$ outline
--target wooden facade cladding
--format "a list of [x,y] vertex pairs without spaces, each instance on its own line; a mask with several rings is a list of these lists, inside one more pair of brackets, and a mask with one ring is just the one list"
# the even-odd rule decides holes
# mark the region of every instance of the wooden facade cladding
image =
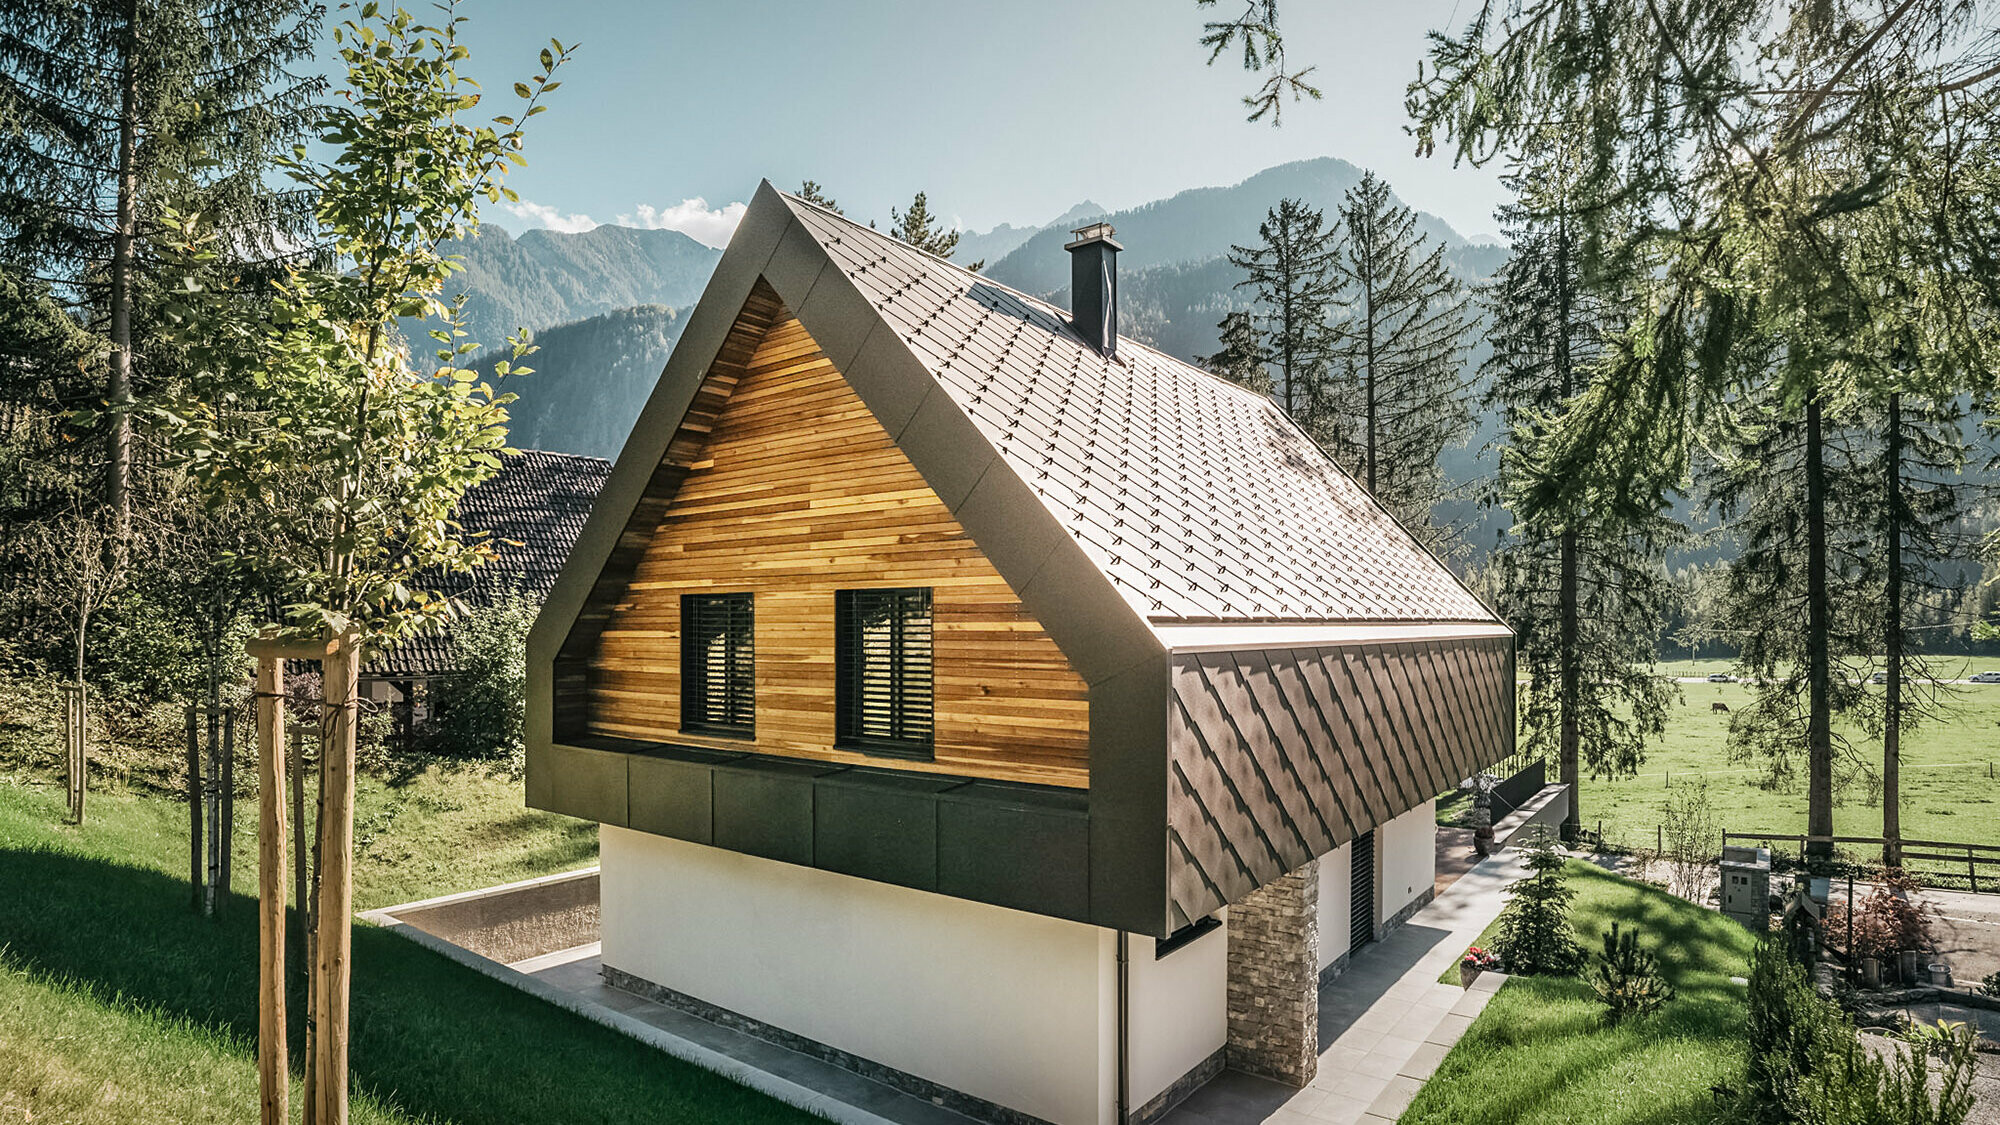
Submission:
[[1185,926],[1420,804],[1512,752],[1514,732],[1513,638],[1505,635],[1321,647],[1174,654],[1168,740],[1169,927]]
[[[556,671],[557,727],[573,733],[985,779],[1082,788],[1089,784],[1089,692],[1080,676],[804,328],[760,280],[705,381],[582,615]],[[926,587],[933,589],[934,757],[929,762],[882,759],[835,747],[834,594],[839,588]],[[748,740],[680,731],[680,596],[700,592],[750,592],[755,598],[755,730]]]

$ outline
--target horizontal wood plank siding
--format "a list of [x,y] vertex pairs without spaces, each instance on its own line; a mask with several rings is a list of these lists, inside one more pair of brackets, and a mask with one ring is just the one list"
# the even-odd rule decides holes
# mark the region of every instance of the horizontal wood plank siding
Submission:
[[1512,638],[1494,637],[1231,652],[1184,653],[1174,656],[1169,734],[1169,918],[1173,927],[1189,924],[1403,813],[1513,751]]
[[[1083,788],[1088,784],[1088,692],[1080,677],[798,322],[780,309],[721,399],[708,399],[699,442],[675,440],[677,486],[605,621],[590,659],[587,730],[592,734],[725,748],[816,760]],[[834,748],[834,592],[841,588],[928,587],[934,590],[935,758],[930,762],[887,760]],[[748,591],[755,595],[755,739],[744,740],[683,734],[679,729],[679,600],[682,593]]]

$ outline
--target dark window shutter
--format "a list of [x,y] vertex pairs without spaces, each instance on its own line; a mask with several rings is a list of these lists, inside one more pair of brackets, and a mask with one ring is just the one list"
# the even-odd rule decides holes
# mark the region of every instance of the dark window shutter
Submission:
[[682,730],[749,738],[754,734],[754,630],[752,594],[746,593],[685,595],[681,599],[682,627]]
[[837,744],[871,753],[928,759],[932,755],[933,674],[931,589],[841,590],[836,595]]

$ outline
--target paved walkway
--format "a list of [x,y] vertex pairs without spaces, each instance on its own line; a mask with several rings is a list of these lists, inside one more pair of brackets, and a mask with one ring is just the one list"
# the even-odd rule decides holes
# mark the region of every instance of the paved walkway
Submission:
[[1489,973],[1470,990],[1438,983],[1438,978],[1505,906],[1504,888],[1525,875],[1518,853],[1508,850],[1479,863],[1395,932],[1356,953],[1344,974],[1320,989],[1319,1073],[1308,1087],[1301,1089],[1227,1070],[1162,1120],[1161,1125],[1381,1125],[1396,1120],[1496,990],[1502,978]]

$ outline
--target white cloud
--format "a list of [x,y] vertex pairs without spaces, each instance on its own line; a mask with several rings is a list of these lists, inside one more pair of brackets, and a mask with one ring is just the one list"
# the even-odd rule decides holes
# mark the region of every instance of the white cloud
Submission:
[[554,207],[525,200],[505,204],[505,209],[531,227],[540,227],[564,233],[582,233],[600,225],[588,216],[580,213],[563,214]]
[[664,208],[656,208],[648,204],[637,204],[636,215],[619,215],[618,224],[646,229],[670,229],[677,230],[710,247],[721,248],[726,245],[747,209],[744,202],[733,202],[712,210],[704,198],[694,197]]

